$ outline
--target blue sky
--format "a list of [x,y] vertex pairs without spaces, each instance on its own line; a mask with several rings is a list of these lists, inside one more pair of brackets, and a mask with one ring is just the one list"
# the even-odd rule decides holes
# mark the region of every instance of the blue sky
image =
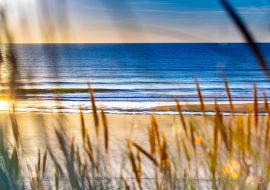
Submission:
[[[126,42],[238,42],[243,40],[234,25],[222,8],[218,0],[66,0],[67,7],[69,39],[65,39],[66,42]],[[269,17],[270,11],[270,1],[266,0],[231,0],[232,5],[239,11],[239,13],[246,22],[258,41],[270,41],[270,21]],[[17,7],[27,13],[27,19],[31,20],[37,17],[34,15],[40,13],[40,10],[44,9],[44,5],[37,6],[37,2],[46,0],[13,0],[20,2]],[[43,31],[37,23],[36,28],[32,26],[32,33],[37,33]],[[57,8],[49,11],[53,21],[53,15],[58,15],[59,11]],[[33,9],[30,13],[26,10],[29,9],[29,1],[33,4]],[[25,37],[21,36],[19,41],[27,41],[32,40]],[[33,41],[42,41],[41,37],[34,37]],[[56,2],[56,0],[48,0],[46,1]],[[43,19],[43,23],[49,22]],[[41,16],[36,18],[43,18]]]

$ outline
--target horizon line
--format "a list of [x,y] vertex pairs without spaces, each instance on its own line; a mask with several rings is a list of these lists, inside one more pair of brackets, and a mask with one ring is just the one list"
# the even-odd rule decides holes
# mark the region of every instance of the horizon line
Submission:
[[[32,45],[46,44],[50,45],[56,44],[54,45],[60,44],[58,45],[64,44],[62,45],[66,44],[68,45],[69,44],[250,44],[247,42],[21,42],[19,43],[0,43],[0,45],[29,45],[27,44]],[[256,42],[256,44],[266,44],[270,43],[270,41],[268,42]]]

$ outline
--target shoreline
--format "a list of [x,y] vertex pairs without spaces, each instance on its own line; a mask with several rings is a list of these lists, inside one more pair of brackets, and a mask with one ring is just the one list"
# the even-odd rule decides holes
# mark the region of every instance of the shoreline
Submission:
[[[234,112],[232,113],[237,114],[246,114],[250,112],[254,112],[254,103],[250,102],[244,103],[240,102],[242,103],[233,103]],[[200,113],[202,112],[200,103],[196,104],[181,104],[182,113],[183,112],[195,112]],[[175,105],[171,106],[171,105],[167,106],[158,106],[151,109],[154,111],[177,111],[177,106]],[[230,104],[228,103],[218,103],[218,107],[220,112],[225,113],[231,113]],[[216,112],[215,104],[213,103],[206,103],[204,104],[205,110],[205,112]],[[265,108],[265,104],[261,102],[258,102],[257,105],[257,109],[258,113],[267,113],[266,109]],[[269,102],[268,105],[270,106]]]
[[[176,104],[174,105],[169,102],[168,105],[154,106],[149,108],[141,109],[135,109],[137,108],[131,109],[108,109],[107,110],[105,106],[105,113],[109,115],[178,115],[178,110]],[[34,108],[29,108],[29,110],[24,108],[16,107],[16,113],[26,113],[49,114],[76,114],[80,113],[79,108],[78,110],[61,107],[61,108],[44,109]],[[200,103],[198,102],[186,103],[188,102],[182,103],[181,101],[180,106],[181,104],[182,113],[185,115],[200,115],[204,112],[202,112]],[[233,104],[234,110],[233,114],[246,114],[254,112],[254,102],[234,102]],[[204,105],[206,115],[213,115],[216,111],[215,104],[212,102],[205,102]],[[230,104],[226,102],[221,102],[223,103],[218,103],[218,107],[220,112],[224,114],[231,114]],[[265,103],[259,101],[257,105],[257,110],[258,114],[267,114],[265,107]],[[88,114],[92,113],[92,109],[82,109],[83,113]],[[0,113],[9,113],[9,110],[0,110]]]

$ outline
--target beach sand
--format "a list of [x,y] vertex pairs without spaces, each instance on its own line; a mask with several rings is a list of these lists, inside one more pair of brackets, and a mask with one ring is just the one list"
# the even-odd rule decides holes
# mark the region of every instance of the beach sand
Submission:
[[[73,136],[79,140],[81,136],[81,127],[80,114],[74,114],[66,113],[62,114],[56,113],[41,113],[19,112],[15,114],[18,123],[20,136],[23,146],[30,149],[46,148],[46,146],[50,145],[54,145],[55,141],[50,139],[54,134],[56,129],[60,130],[62,133],[66,133],[71,139]],[[147,132],[147,127],[150,123],[150,115],[116,115],[106,114],[109,128],[110,140],[118,142],[123,141],[127,138],[133,138],[137,140],[147,141],[147,136],[145,136]],[[10,119],[8,113],[0,113],[0,123],[6,134],[12,138],[13,134],[12,132]],[[170,128],[173,123],[173,118],[176,116],[168,115],[156,115],[157,122],[158,122],[161,128]],[[96,136],[92,114],[84,114],[84,118],[86,127],[88,129],[91,136]],[[100,133],[102,133],[102,124],[100,124]],[[32,153],[28,149],[26,153]]]
[[[48,147],[56,147],[55,129],[56,129],[65,134],[71,139],[73,137],[79,142],[81,138],[81,127],[80,114],[61,113],[46,113],[24,112],[16,112],[16,117],[19,128],[20,137],[23,149],[23,153],[27,156],[34,156],[38,149],[45,149]],[[125,142],[127,138],[131,139],[141,144],[148,144],[147,128],[150,124],[151,119],[151,115],[106,114],[109,128],[109,134],[112,153],[117,152],[126,146]],[[174,123],[181,127],[181,123],[177,115],[167,115],[154,115],[156,119],[161,131],[165,131],[167,136],[173,133],[172,127]],[[2,112],[0,115],[0,124],[4,130],[4,134],[12,139],[13,135],[11,125],[11,121],[7,112]],[[92,114],[86,113],[84,117],[86,127],[94,142],[95,141],[96,135]],[[248,104],[234,104],[235,113],[245,113],[248,108],[252,109],[254,105],[250,103]],[[197,115],[185,115],[185,119],[201,123],[203,119],[203,116]],[[191,105],[189,106],[182,106],[183,111],[200,111],[200,105]],[[165,106],[154,108],[157,110],[175,110],[176,106]],[[229,105],[223,104],[219,106],[220,110],[226,112],[230,110]],[[205,107],[207,111],[215,111],[213,104],[207,104]],[[260,103],[258,107],[259,112],[265,112],[264,104]],[[102,130],[102,124],[98,127]]]
[[[247,113],[250,111],[252,112],[254,109],[254,103],[234,103],[233,106],[234,109],[234,113]],[[198,102],[198,104],[185,104],[181,105],[182,111],[189,112],[201,112],[201,106]],[[177,107],[175,106],[157,106],[159,107],[155,107],[151,110],[156,111],[177,111]],[[218,107],[221,112],[230,112],[230,105],[225,103],[220,103],[219,102]],[[215,104],[211,103],[206,103],[204,105],[205,107],[205,111],[208,112],[215,112]],[[258,107],[257,108],[259,113],[266,112],[264,103],[258,103],[257,105]]]
[[[39,148],[42,154],[49,147],[54,154],[57,155],[57,159],[61,159],[59,151],[59,145],[55,134],[55,130],[59,130],[61,134],[65,134],[70,140],[74,137],[76,144],[82,149],[82,143],[80,114],[72,114],[64,113],[66,114],[52,113],[28,113],[18,112],[16,115],[19,131],[22,150],[22,163],[27,163],[34,164],[36,163]],[[119,171],[119,164],[125,153],[127,145],[126,140],[128,138],[139,144],[144,146],[148,151],[148,141],[147,128],[150,123],[150,115],[107,115],[109,134],[109,151],[110,159],[113,163],[111,164],[114,169],[110,170],[115,172]],[[100,123],[99,140],[97,140],[92,114],[84,114],[85,124],[93,144],[95,144],[104,147],[104,138],[102,129],[102,125]],[[15,144],[10,120],[8,113],[0,113],[0,123],[4,131],[5,137],[7,137],[9,143]],[[171,129],[173,122],[175,116],[169,115],[157,115],[156,118],[161,130],[167,130],[169,135],[172,131]]]
[[[42,113],[18,112],[15,114],[18,125],[22,151],[22,162],[33,164],[37,162],[38,149],[42,152],[49,148],[55,155],[58,155],[59,147],[55,134],[55,130],[58,130],[61,134],[65,134],[71,140],[74,136],[75,143],[82,147],[81,124],[80,114],[74,114],[66,113],[62,114],[58,113]],[[122,160],[126,150],[127,145],[126,140],[129,139],[135,142],[149,151],[148,142],[148,127],[151,122],[151,115],[135,115],[107,114],[108,127],[109,131],[109,151],[110,159],[113,163],[111,166],[113,171],[119,171],[119,164]],[[178,115],[154,115],[159,126],[160,131],[165,134],[170,151],[175,153],[175,131],[173,126],[177,126],[182,129],[180,120]],[[88,113],[83,114],[86,127],[93,143],[104,148],[104,138],[102,128],[102,124],[99,125],[99,137],[97,137],[93,120],[93,114]],[[2,112],[0,115],[0,124],[4,131],[5,137],[7,137],[9,143],[14,143],[10,115],[6,112]],[[200,115],[184,115],[186,122],[190,120],[201,127],[204,122],[204,117]],[[237,105],[235,103],[235,109],[242,112],[249,106],[253,107],[253,104]],[[210,121],[202,128],[206,130],[211,130],[213,126]],[[229,109],[229,105],[220,105],[220,110],[225,110]],[[206,108],[209,111],[214,111],[214,105],[207,105]],[[263,104],[259,104],[260,110],[263,110]],[[229,116],[224,116],[225,123],[228,117]],[[199,107],[193,106],[193,111]],[[265,119],[265,116],[260,116],[260,119]],[[172,109],[172,107],[167,107],[166,109]],[[209,116],[210,120],[214,116]],[[61,157],[56,156],[60,160]],[[150,172],[148,176],[152,176]]]

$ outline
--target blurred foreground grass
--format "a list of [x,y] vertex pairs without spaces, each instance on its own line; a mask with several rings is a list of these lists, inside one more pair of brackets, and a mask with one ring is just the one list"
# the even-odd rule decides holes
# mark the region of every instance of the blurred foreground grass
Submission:
[[[188,117],[182,114],[181,104],[176,100],[179,115],[172,120],[173,125],[167,130],[159,125],[155,116],[150,117],[147,133],[142,142],[135,138],[141,134],[133,134],[134,138],[126,137],[125,144],[121,148],[111,142],[112,132],[104,111],[95,105],[93,90],[89,86],[89,92],[91,99],[93,128],[89,126],[81,109],[80,117],[80,134],[67,135],[65,131],[65,121],[61,114],[57,114],[59,127],[47,135],[56,137],[52,147],[49,142],[47,150],[39,150],[39,143],[31,144],[39,151],[34,162],[28,162],[22,159],[22,150],[25,148],[21,142],[19,123],[14,109],[9,112],[13,135],[6,135],[3,131],[4,125],[1,129],[0,156],[1,160],[0,175],[0,189],[204,189],[267,189],[270,175],[269,146],[270,121],[269,106],[265,93],[264,95],[265,115],[261,116],[258,110],[257,91],[255,85],[253,105],[248,111],[248,115],[234,115],[234,106],[226,80],[225,86],[229,100],[231,112],[230,116],[225,116],[219,111],[221,106],[215,101],[215,114],[210,116],[205,113],[205,106],[198,81],[197,90],[201,106],[202,115],[199,120],[194,116]],[[38,128],[43,131],[46,126],[40,119]],[[142,132],[148,126],[139,126]]]
[[[46,140],[51,136],[55,136],[53,143],[47,143],[48,147],[44,150],[39,149],[39,143],[35,142],[30,145],[37,149],[37,155],[32,162],[23,159],[23,150],[28,148],[22,143],[20,127],[15,110],[16,100],[16,95],[24,93],[43,93],[40,91],[22,89],[18,81],[20,73],[15,49],[12,45],[13,39],[8,26],[5,9],[0,11],[1,35],[1,42],[6,44],[1,47],[0,61],[1,65],[1,74],[6,67],[6,76],[1,75],[1,83],[8,86],[6,93],[12,106],[6,118],[10,120],[12,135],[7,135],[7,126],[2,123],[0,135],[0,189],[10,190],[27,189],[41,190],[46,189],[139,189],[215,189],[267,189],[270,176],[269,144],[270,122],[270,110],[265,93],[264,100],[266,116],[259,116],[257,92],[256,86],[254,86],[254,96],[253,105],[248,111],[248,115],[235,115],[234,106],[227,81],[225,85],[230,105],[230,116],[224,116],[220,111],[220,105],[215,101],[215,114],[210,116],[205,113],[205,105],[198,80],[196,82],[201,111],[203,115],[199,121],[193,117],[188,118],[182,114],[182,106],[176,101],[179,117],[174,118],[171,135],[158,123],[156,117],[152,115],[149,126],[139,126],[143,129],[147,127],[147,136],[142,143],[133,138],[126,137],[124,149],[117,147],[111,142],[112,132],[104,111],[96,107],[92,88],[88,89],[92,106],[93,128],[89,128],[85,116],[81,110],[80,117],[80,134],[73,137],[66,134],[66,124],[63,114],[57,114],[58,122],[58,127],[51,133],[44,134]],[[221,1],[251,47],[264,71],[268,71],[266,64],[254,41],[247,31],[239,18],[225,1]],[[48,42],[52,42],[54,37],[59,33],[54,33],[55,18],[46,12],[44,19],[51,21],[44,32],[44,37]],[[57,51],[44,47],[44,53],[50,58],[52,65],[52,71],[57,79]],[[42,119],[38,117],[38,126],[34,127],[42,131],[47,127]],[[62,93],[66,91],[75,92],[79,89],[59,89],[56,93]],[[48,4],[44,3],[42,7],[49,11]],[[116,162],[114,156],[122,159]],[[60,15],[60,18],[65,18],[65,15]]]

